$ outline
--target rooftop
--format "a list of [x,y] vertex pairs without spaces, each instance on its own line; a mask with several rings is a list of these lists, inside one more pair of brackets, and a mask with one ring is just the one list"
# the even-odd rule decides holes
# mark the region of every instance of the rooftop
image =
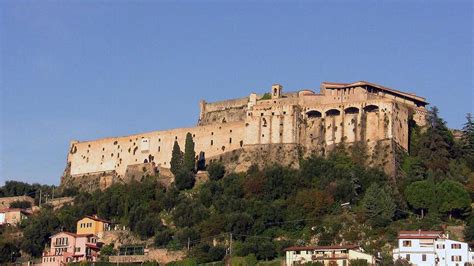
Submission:
[[346,88],[358,86],[368,86],[373,87],[378,89],[405,97],[420,102],[424,104],[428,104],[425,98],[415,95],[417,94],[404,92],[373,83],[365,81],[357,81],[359,82],[347,83],[325,82],[321,82],[321,88],[333,88],[337,89],[341,88]]
[[284,249],[284,251],[304,251],[323,250],[343,250],[356,249],[360,247],[357,245],[332,245],[330,246],[311,246],[299,247],[295,246]]

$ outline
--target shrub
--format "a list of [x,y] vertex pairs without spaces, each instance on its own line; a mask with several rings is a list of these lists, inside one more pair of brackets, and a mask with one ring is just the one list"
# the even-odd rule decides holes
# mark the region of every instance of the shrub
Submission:
[[218,180],[222,178],[225,174],[225,167],[219,162],[212,162],[208,165],[207,170],[209,174],[209,178],[212,180]]

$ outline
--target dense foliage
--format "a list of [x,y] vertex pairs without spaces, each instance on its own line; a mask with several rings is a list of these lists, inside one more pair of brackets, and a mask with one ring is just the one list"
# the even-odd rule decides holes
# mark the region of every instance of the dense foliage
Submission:
[[[127,226],[142,239],[153,238],[155,246],[173,249],[186,249],[190,247],[189,253],[198,263],[221,260],[229,251],[229,244],[232,237],[232,255],[244,257],[250,260],[269,260],[282,255],[282,250],[290,245],[355,243],[362,245],[367,252],[383,252],[388,259],[386,242],[393,244],[398,230],[423,229],[439,229],[444,224],[458,224],[467,221],[466,239],[474,241],[474,219],[470,215],[470,206],[474,191],[474,180],[472,160],[472,121],[468,121],[464,129],[462,138],[456,141],[435,108],[430,111],[429,126],[422,128],[411,122],[410,135],[410,153],[401,153],[396,155],[400,165],[395,178],[387,176],[382,169],[368,164],[366,146],[362,142],[351,146],[340,145],[325,157],[314,155],[301,159],[299,170],[271,164],[263,168],[252,166],[246,173],[226,173],[225,167],[218,162],[213,162],[208,165],[210,180],[198,186],[194,185],[195,153],[191,135],[187,136],[184,154],[176,141],[173,150],[171,168],[176,177],[175,185],[167,188],[157,182],[157,177],[149,176],[129,184],[115,184],[103,191],[81,192],[75,198],[74,205],[68,205],[54,212],[49,209],[43,209],[40,214],[22,224],[24,236],[21,248],[35,256],[39,255],[50,235],[60,229],[75,231],[75,223],[81,216],[95,214]],[[108,247],[107,254],[113,254],[113,248]],[[357,266],[364,262],[354,261]]]

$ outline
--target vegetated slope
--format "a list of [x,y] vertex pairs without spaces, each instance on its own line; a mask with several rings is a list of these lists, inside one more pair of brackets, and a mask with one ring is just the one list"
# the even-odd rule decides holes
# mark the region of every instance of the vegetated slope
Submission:
[[[299,170],[275,165],[260,169],[252,167],[245,173],[225,173],[218,161],[209,164],[210,181],[194,187],[191,165],[176,157],[177,171],[183,169],[181,182],[167,189],[155,181],[156,177],[148,176],[129,184],[115,184],[104,191],[84,192],[77,194],[73,205],[66,206],[57,211],[45,208],[37,215],[22,224],[23,238],[12,244],[35,256],[39,256],[50,235],[60,229],[74,231],[75,223],[81,216],[95,214],[127,226],[142,239],[153,238],[155,246],[173,249],[190,249],[188,255],[200,262],[217,261],[224,257],[232,239],[232,254],[238,256],[254,256],[261,261],[284,255],[282,251],[287,246],[316,244],[323,245],[352,243],[359,244],[369,253],[382,252],[387,261],[392,261],[389,254],[398,230],[420,229],[441,229],[443,224],[467,224],[465,237],[469,241],[474,240],[474,226],[470,221],[471,201],[474,191],[474,126],[469,116],[461,139],[454,139],[435,109],[430,112],[430,126],[424,130],[412,125],[410,154],[399,154],[399,176],[390,179],[382,170],[369,167],[363,145],[355,145],[349,148],[341,145],[325,158],[313,156],[301,160]],[[190,159],[178,151],[179,146],[175,151],[176,155]],[[349,203],[346,208],[341,207],[341,203]]]

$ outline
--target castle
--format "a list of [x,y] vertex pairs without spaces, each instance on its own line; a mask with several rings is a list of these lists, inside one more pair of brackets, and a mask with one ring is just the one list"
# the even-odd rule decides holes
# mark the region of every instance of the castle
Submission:
[[96,186],[93,182],[105,187],[116,181],[128,181],[144,173],[165,172],[169,169],[173,145],[176,140],[183,149],[186,133],[191,132],[195,144],[195,151],[208,162],[214,159],[225,160],[226,166],[235,171],[243,171],[254,163],[278,162],[287,165],[297,167],[299,155],[313,153],[324,154],[339,143],[365,143],[371,155],[371,164],[379,164],[389,172],[394,170],[394,154],[396,147],[408,151],[409,143],[409,120],[415,121],[419,125],[425,125],[426,108],[427,102],[421,97],[368,82],[361,81],[353,83],[342,83],[322,82],[319,94],[308,89],[284,94],[282,85],[277,84],[273,85],[270,92],[263,95],[251,94],[247,97],[210,103],[201,100],[199,120],[195,127],[158,131],[127,136],[106,138],[89,141],[71,141],[67,159],[68,165],[62,178],[61,185]]

